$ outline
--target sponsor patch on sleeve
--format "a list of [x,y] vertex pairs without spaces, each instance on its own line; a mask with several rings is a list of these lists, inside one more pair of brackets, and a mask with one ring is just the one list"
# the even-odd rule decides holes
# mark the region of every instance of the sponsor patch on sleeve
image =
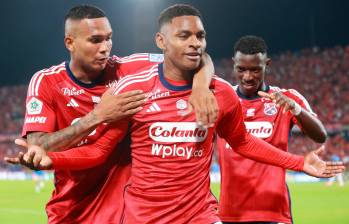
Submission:
[[43,103],[41,101],[34,97],[32,97],[29,102],[28,102],[26,106],[27,112],[28,114],[33,115],[40,114],[42,110]]
[[164,60],[163,54],[149,54],[149,61],[152,62],[163,62],[163,58]]

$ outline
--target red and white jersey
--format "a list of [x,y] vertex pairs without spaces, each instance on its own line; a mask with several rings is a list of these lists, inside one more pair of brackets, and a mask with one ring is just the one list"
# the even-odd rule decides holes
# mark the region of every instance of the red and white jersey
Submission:
[[[291,223],[290,200],[285,180],[285,170],[279,167],[269,165],[257,162],[244,157],[233,151],[223,138],[217,138],[217,145],[219,152],[219,159],[221,171],[221,185],[219,209],[219,214],[222,221],[231,222],[268,221],[287,223]],[[249,133],[269,143],[283,151],[287,151],[288,141],[291,127],[298,122],[290,112],[283,113],[282,108],[277,107],[271,100],[264,98],[247,99],[238,90],[238,86],[234,86],[242,106],[242,111],[246,128]],[[271,93],[276,91],[280,91],[285,95],[295,101],[308,111],[313,112],[305,98],[295,90],[291,89],[287,90],[272,86],[268,86],[266,92]]]
[[[64,62],[59,65],[37,72],[32,78],[28,88],[26,104],[26,113],[22,135],[26,136],[29,132],[54,132],[69,126],[88,113],[99,103],[101,95],[114,83],[120,78],[135,72],[143,67],[157,63],[150,60],[149,54],[135,54],[128,57],[122,58],[114,56],[109,59],[106,68],[100,78],[91,84],[85,84],[76,79],[69,67],[69,62]],[[46,207],[49,223],[119,223],[123,208],[123,193],[124,187],[130,176],[130,154],[129,147],[127,143],[120,151],[115,150],[109,159],[103,164],[91,169],[78,171],[55,170],[55,188],[51,198]],[[96,140],[102,133],[95,129],[79,145],[88,145]]]
[[[217,211],[217,202],[210,190],[209,172],[213,150],[214,129],[239,151],[249,157],[297,169],[301,169],[303,165],[303,158],[296,156],[292,156],[274,148],[248,134],[244,127],[240,104],[234,90],[230,84],[219,78],[214,78],[211,86],[217,99],[220,109],[219,117],[214,128],[204,128],[197,125],[194,113],[183,115],[188,107],[188,99],[191,92],[191,85],[167,80],[163,73],[163,63],[145,69],[142,73],[127,77],[119,81],[115,90],[116,94],[131,90],[140,89],[149,94],[148,100],[143,107],[143,110],[133,116],[131,120],[131,133],[132,169],[130,182],[125,191],[125,208],[124,223],[132,224],[137,223],[171,223],[182,224],[191,223],[195,224],[219,222]],[[54,167],[76,169],[89,167],[103,162],[112,150],[112,147],[124,134],[129,122],[125,121],[106,131],[105,135],[96,142],[94,152],[83,146],[65,152],[49,153]],[[255,143],[261,146],[257,149],[252,147]],[[80,159],[82,154],[85,158],[84,162]]]

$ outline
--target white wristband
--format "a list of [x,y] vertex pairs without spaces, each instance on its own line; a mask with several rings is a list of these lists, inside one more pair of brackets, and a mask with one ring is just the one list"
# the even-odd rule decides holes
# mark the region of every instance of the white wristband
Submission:
[[301,107],[298,103],[295,102],[295,104],[294,108],[290,111],[294,116],[298,116],[301,112],[302,108]]

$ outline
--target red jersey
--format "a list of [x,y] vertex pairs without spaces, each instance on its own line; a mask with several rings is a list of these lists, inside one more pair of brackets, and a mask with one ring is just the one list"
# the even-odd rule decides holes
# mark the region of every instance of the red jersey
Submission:
[[[109,59],[103,75],[96,82],[89,84],[82,83],[74,77],[68,62],[37,72],[32,78],[28,88],[26,112],[23,130],[23,136],[31,132],[52,132],[60,130],[72,124],[92,110],[99,101],[101,96],[111,84],[116,82],[119,78],[134,72],[147,65],[155,63],[149,60],[150,56],[146,54],[136,54],[123,58],[114,56]],[[78,171],[55,170],[54,192],[46,207],[49,223],[119,223],[123,208],[123,193],[124,187],[130,175],[130,157],[129,146],[125,145],[122,150],[115,151],[105,163],[91,169]],[[100,133],[94,130],[78,145],[87,145],[99,138]]]
[[[171,223],[182,224],[191,223],[195,224],[219,222],[217,211],[217,203],[210,191],[209,171],[213,150],[212,144],[215,128],[230,144],[234,145],[236,150],[252,158],[279,164],[287,168],[302,169],[303,163],[302,157],[290,155],[280,151],[253,137],[246,132],[238,99],[232,87],[226,82],[218,78],[213,78],[212,87],[220,108],[220,113],[214,128],[206,128],[196,125],[194,113],[183,116],[183,112],[187,109],[189,96],[191,92],[191,84],[175,85],[165,78],[163,72],[163,65],[159,64],[148,69],[141,75],[130,76],[123,79],[117,84],[115,94],[130,90],[141,89],[149,95],[148,100],[141,111],[133,116],[131,120],[131,135],[132,169],[130,183],[125,191],[125,214],[124,223]],[[112,128],[108,127],[105,135],[96,141],[94,152],[84,146],[63,152],[49,153],[55,168],[64,168],[77,169],[89,167],[101,163],[105,160],[115,144],[123,136],[128,123],[123,121]],[[258,143],[261,147],[251,147]],[[84,157],[84,163],[80,157]]]
[[[254,161],[244,157],[234,152],[224,139],[218,138],[217,145],[219,152],[219,161],[221,169],[221,186],[219,208],[219,214],[222,221],[233,222],[268,221],[287,223],[292,223],[290,204],[290,200],[285,180],[285,170],[279,167],[265,164]],[[296,119],[290,112],[284,113],[271,100],[264,98],[247,99],[238,91],[238,87],[235,86],[241,105],[247,131],[253,135],[273,145],[283,151],[287,151],[288,141],[292,126],[297,123]],[[308,111],[312,112],[310,106],[303,96],[293,89],[287,90],[271,86],[265,92],[272,93],[276,91],[280,91],[285,95],[295,101]]]

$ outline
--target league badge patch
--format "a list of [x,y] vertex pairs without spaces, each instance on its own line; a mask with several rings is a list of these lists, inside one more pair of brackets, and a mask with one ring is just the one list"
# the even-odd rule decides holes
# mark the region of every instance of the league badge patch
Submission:
[[43,103],[41,101],[34,97],[32,97],[29,102],[28,102],[26,106],[27,112],[27,113],[31,115],[35,115],[40,114],[43,106]]

